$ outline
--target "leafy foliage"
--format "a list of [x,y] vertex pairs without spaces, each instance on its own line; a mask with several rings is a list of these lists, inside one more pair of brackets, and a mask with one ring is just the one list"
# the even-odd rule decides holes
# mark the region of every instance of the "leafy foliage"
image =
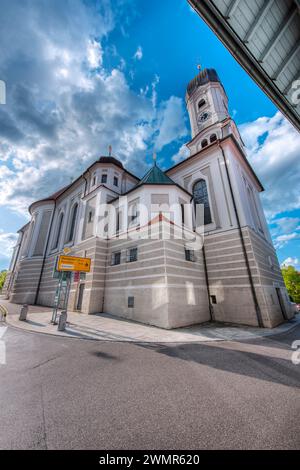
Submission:
[[7,271],[6,270],[2,270],[0,273],[0,291],[1,291],[6,279],[7,273]]
[[282,267],[282,273],[285,283],[288,292],[293,301],[297,303],[300,303],[300,272],[299,272],[292,266]]

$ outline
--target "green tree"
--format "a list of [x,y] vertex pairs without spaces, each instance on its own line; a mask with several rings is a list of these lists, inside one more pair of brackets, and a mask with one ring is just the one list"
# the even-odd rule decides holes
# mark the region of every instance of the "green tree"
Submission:
[[7,273],[7,271],[6,270],[2,270],[0,273],[0,291],[1,291],[6,279]]
[[299,303],[300,303],[300,272],[299,272],[292,266],[282,267],[282,273],[287,290],[290,296],[294,302]]

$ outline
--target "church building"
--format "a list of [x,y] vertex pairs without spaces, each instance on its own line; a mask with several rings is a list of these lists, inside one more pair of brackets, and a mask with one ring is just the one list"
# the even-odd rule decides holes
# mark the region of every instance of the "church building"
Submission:
[[[155,162],[141,180],[125,168],[120,160],[111,155],[100,157],[73,182],[55,193],[29,205],[30,222],[20,229],[4,291],[11,302],[53,306],[58,283],[56,265],[58,256],[68,247],[71,255],[91,258],[91,272],[72,278],[68,307],[69,310],[92,314],[101,312],[164,328],[176,328],[211,321],[225,322],[272,328],[293,316],[280,268],[267,226],[260,199],[263,186],[247,160],[244,144],[237,127],[228,110],[228,97],[215,69],[203,69],[187,86],[186,103],[191,125],[192,137],[187,146],[191,155],[166,171],[162,171]],[[202,243],[193,243],[197,229],[196,206],[202,207],[203,223],[200,236]],[[183,225],[186,237],[180,236]]]

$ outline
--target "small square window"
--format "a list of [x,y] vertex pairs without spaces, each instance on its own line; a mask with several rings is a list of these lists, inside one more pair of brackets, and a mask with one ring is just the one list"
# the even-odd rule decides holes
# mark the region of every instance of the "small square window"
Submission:
[[107,183],[107,174],[102,174],[101,179],[101,183]]
[[112,254],[112,265],[119,265],[121,262],[121,252],[116,252]]
[[134,308],[134,298],[133,296],[129,296],[128,299],[128,308]]
[[127,250],[127,262],[132,262],[137,261],[138,257],[138,249],[136,248],[131,248]]
[[211,300],[212,304],[217,304],[217,300],[215,295],[211,295]]
[[113,182],[114,184],[114,186],[118,186],[118,177],[114,176]]
[[195,261],[195,257],[194,250],[188,249],[185,248],[185,257],[186,261],[190,261],[193,262]]

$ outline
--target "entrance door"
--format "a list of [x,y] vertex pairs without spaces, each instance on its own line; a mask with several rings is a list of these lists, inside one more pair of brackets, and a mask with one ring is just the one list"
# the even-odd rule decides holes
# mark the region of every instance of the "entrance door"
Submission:
[[286,321],[288,319],[286,313],[284,304],[280,288],[276,287],[276,291],[278,299],[278,300],[283,317]]
[[85,287],[84,283],[81,283],[79,286],[78,298],[77,303],[77,310],[81,311],[82,307],[82,302],[83,298],[84,288]]

